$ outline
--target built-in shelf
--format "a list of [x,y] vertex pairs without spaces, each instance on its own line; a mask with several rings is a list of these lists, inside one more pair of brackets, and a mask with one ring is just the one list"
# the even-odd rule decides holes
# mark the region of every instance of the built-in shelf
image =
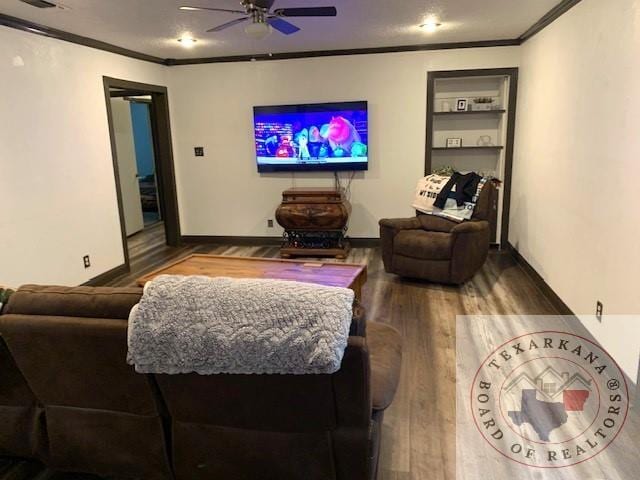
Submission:
[[432,147],[432,150],[437,151],[448,151],[467,150],[465,151],[474,150],[487,150],[492,151],[490,150],[497,151],[501,150],[505,147],[501,146],[464,146],[462,147]]
[[[489,222],[491,230],[490,240],[506,247],[508,236],[515,117],[517,68],[489,69],[449,71],[429,71],[427,81],[427,99],[425,175],[447,166],[455,171],[472,171],[501,178],[504,186],[491,200],[492,206]],[[459,101],[465,99],[469,108],[477,107],[473,99],[491,98],[494,102],[484,106],[493,110],[474,110],[454,111]],[[460,140],[462,147],[446,148],[448,139]]]
[[471,111],[451,111],[433,112],[433,116],[447,116],[468,115],[476,115],[499,114],[503,114],[507,111],[503,109],[499,109],[497,110]]

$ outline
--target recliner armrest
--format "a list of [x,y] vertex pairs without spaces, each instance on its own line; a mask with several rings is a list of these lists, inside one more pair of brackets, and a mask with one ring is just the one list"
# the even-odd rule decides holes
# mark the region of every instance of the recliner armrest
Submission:
[[402,338],[396,329],[388,325],[371,321],[368,326],[367,343],[369,354],[371,370],[371,386],[373,411],[385,410],[392,402],[396,392],[400,377],[400,372],[402,360]]
[[421,224],[417,217],[413,217],[411,218],[383,219],[382,218],[379,222],[380,227],[389,228],[397,231],[411,229],[421,229]]
[[462,223],[453,228],[451,233],[453,237],[453,245],[451,265],[451,282],[455,284],[460,284],[470,279],[483,265],[488,255],[490,244],[490,230],[489,221],[470,221]]
[[444,217],[438,215],[428,214],[419,214],[417,217],[420,223],[422,228],[427,231],[447,233],[450,233],[453,228],[459,224],[454,221]]
[[467,221],[454,226],[451,230],[451,234],[477,233],[482,232],[489,228],[489,223],[486,221]]

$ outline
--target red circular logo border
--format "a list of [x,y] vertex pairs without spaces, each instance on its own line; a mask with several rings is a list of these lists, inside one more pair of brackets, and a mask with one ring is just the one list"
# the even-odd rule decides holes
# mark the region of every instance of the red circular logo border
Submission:
[[[566,332],[551,330],[540,331],[532,332],[514,337],[497,346],[481,363],[473,379],[469,395],[471,415],[477,430],[485,441],[498,453],[508,459],[514,462],[531,468],[548,469],[558,469],[576,466],[592,459],[607,449],[616,439],[624,427],[627,419],[629,408],[629,394],[628,385],[624,373],[618,364],[608,351],[598,344],[586,338],[576,334]],[[624,418],[622,424],[610,442],[602,449],[592,456],[575,463],[569,465],[555,466],[548,466],[532,465],[515,459],[506,454],[492,444],[484,435],[478,424],[473,411],[473,392],[476,381],[482,368],[492,355],[498,350],[504,346],[517,339],[533,335],[543,334],[551,333],[571,336],[585,341],[595,346],[607,354],[607,355],[622,375],[622,379],[624,383],[627,402]]]

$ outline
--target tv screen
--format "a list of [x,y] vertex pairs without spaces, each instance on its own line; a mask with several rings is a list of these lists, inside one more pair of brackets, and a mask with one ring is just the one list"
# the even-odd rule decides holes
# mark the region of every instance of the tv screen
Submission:
[[258,172],[368,170],[368,110],[366,101],[356,102],[313,104],[301,105],[254,107],[254,126]]

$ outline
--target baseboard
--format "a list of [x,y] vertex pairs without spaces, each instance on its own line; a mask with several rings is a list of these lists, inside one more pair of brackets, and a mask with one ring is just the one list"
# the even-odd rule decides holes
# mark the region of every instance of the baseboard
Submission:
[[279,245],[282,241],[282,237],[262,237],[240,236],[216,236],[194,235],[180,236],[182,244],[225,244],[241,246],[248,246]]
[[380,246],[380,238],[348,238],[351,243],[352,247],[359,248],[374,248]]
[[510,252],[518,264],[532,280],[533,282],[561,315],[567,315],[576,316],[573,312],[546,282],[538,272],[528,262],[518,251],[514,246],[507,242],[507,248]]
[[82,284],[81,286],[98,286],[103,285],[116,278],[122,275],[127,274],[130,270],[126,264],[122,264],[95,277]]
[[[264,237],[242,236],[215,236],[193,235],[181,236],[181,242],[185,244],[225,244],[241,246],[261,246],[265,245],[270,246],[276,245],[279,246],[282,242],[282,237]],[[348,238],[353,247],[362,248],[372,248],[380,245],[380,238]]]

